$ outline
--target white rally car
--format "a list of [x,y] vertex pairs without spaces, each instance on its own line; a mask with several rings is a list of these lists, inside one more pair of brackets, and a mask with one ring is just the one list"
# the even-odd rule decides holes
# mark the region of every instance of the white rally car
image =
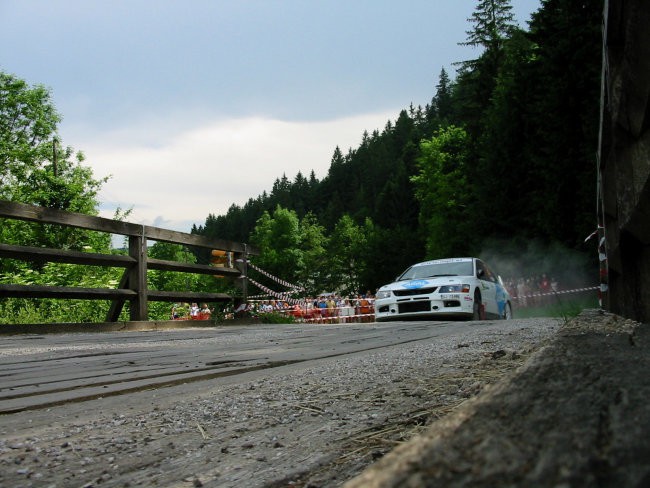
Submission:
[[398,320],[405,320],[423,317],[430,318],[461,318],[477,320],[487,318],[512,319],[512,308],[511,299],[500,278],[480,259],[467,257],[433,260],[415,264],[409,268],[393,283],[383,286],[377,291],[375,303],[375,316],[377,321]]

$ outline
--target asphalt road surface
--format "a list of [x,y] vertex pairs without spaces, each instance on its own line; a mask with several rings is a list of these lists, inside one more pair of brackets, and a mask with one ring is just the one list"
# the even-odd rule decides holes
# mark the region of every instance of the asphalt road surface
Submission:
[[288,486],[338,486],[410,435],[406,431],[437,418],[516,367],[558,329],[558,322],[550,319],[468,322],[404,322],[316,325],[309,324],[234,326],[157,331],[0,336],[0,486]]

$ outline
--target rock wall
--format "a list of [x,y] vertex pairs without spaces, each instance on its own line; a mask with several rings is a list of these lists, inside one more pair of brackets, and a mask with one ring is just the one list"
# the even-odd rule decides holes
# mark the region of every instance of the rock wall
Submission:
[[644,322],[650,321],[650,181],[650,47],[650,5],[644,0],[611,0],[605,2],[604,21],[604,47],[601,143],[599,158],[600,194],[599,205],[607,246],[608,291],[604,296],[604,307],[615,313]]

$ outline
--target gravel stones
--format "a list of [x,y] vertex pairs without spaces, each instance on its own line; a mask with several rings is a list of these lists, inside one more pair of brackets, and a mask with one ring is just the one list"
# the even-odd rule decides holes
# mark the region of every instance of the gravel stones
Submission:
[[[273,373],[226,385],[215,385],[208,381],[194,383],[193,388],[171,387],[125,397],[52,407],[49,412],[37,411],[4,416],[12,421],[0,428],[0,485],[17,487],[114,486],[214,486],[225,487],[288,486],[337,487],[401,444],[522,365],[530,354],[546,343],[559,328],[560,322],[544,318],[494,323],[488,322],[457,335],[381,348],[376,351],[305,363],[302,368],[277,368]],[[282,330],[268,329],[263,340],[281,342]]]

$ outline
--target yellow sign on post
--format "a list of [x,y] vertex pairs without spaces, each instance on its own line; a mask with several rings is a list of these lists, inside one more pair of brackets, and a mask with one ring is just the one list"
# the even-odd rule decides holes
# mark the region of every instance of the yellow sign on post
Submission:
[[[211,251],[211,263],[216,267],[224,267],[233,268],[233,253],[229,251],[215,249]],[[218,278],[223,278],[223,275],[213,275]]]

